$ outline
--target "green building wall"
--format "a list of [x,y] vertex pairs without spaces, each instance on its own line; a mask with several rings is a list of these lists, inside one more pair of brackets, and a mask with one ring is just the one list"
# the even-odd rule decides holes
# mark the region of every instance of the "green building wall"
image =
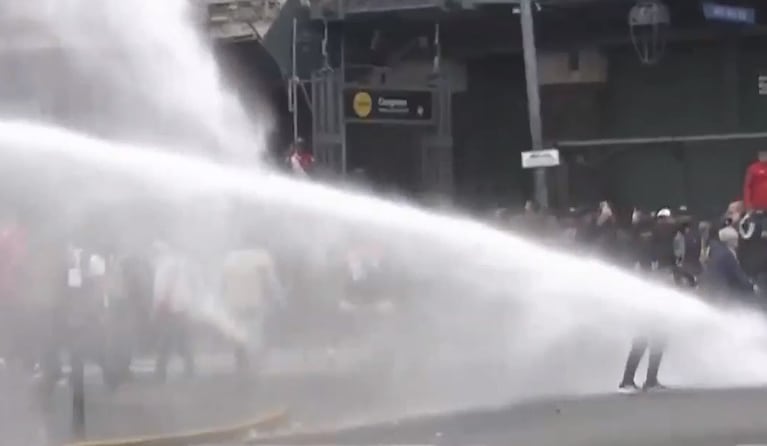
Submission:
[[[602,84],[548,87],[541,88],[545,138],[551,143],[562,140],[696,135],[767,131],[767,96],[758,95],[758,75],[767,72],[767,53],[760,49],[764,41],[697,42],[670,46],[661,62],[652,66],[642,66],[630,46],[608,49],[608,81]],[[767,148],[767,139],[593,147],[566,153],[569,164],[565,185],[558,187],[552,179],[552,189],[559,192],[558,205],[573,205],[605,198],[650,209],[684,204],[705,215],[717,213],[730,201],[739,197],[744,169],[761,146]],[[530,147],[522,60],[518,55],[468,60],[468,91],[455,97],[454,123],[457,189],[460,200],[515,206],[531,195],[530,173],[521,169],[519,153]],[[556,177],[562,172],[553,171],[551,176]]]

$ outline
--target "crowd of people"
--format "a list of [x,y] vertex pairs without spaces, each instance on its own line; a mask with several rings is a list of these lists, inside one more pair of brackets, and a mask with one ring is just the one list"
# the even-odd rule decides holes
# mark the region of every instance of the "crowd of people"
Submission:
[[[367,303],[354,298],[370,280],[370,271],[381,267],[376,250],[355,242],[339,247],[331,260],[313,259],[308,251],[295,252],[289,242],[244,239],[200,253],[181,242],[156,240],[126,251],[64,237],[48,237],[12,218],[6,218],[0,225],[0,370],[18,370],[36,376],[47,396],[70,370],[79,370],[86,364],[95,364],[101,370],[104,384],[113,389],[135,378],[130,365],[137,359],[154,359],[156,380],[167,380],[170,359],[180,358],[187,378],[199,374],[199,355],[229,352],[232,370],[244,377],[257,377],[262,356],[269,346],[292,341],[303,346],[312,342],[332,342],[349,322],[349,311]],[[332,299],[325,299],[317,288],[332,284]],[[324,340],[305,339],[319,326]],[[319,269],[326,275],[334,274],[333,280],[311,276]],[[279,227],[280,223],[264,223],[269,228]],[[325,262],[313,268],[311,262]]]
[[[0,363],[37,372],[49,391],[63,375],[62,357],[75,362],[93,361],[102,368],[105,383],[112,388],[131,378],[131,361],[138,355],[153,355],[156,359],[155,375],[161,380],[166,379],[169,358],[176,354],[182,358],[187,376],[196,374],[194,332],[200,322],[212,324],[231,353],[236,369],[248,371],[264,342],[271,310],[295,301],[298,314],[320,320],[323,309],[317,306],[316,281],[307,265],[313,261],[310,253],[282,249],[278,259],[266,239],[242,238],[238,244],[222,247],[217,254],[195,255],[174,244],[159,240],[124,251],[76,237],[55,237],[25,225],[10,214],[0,220]],[[732,202],[721,217],[710,222],[698,219],[684,207],[617,212],[609,202],[552,213],[528,202],[521,214],[511,215],[505,210],[497,210],[490,219],[505,229],[526,233],[564,249],[589,251],[633,271],[650,276],[697,293],[716,305],[731,302],[763,308],[762,291],[767,285],[767,153],[748,170],[742,201]],[[385,264],[382,246],[359,244],[358,240],[319,260],[321,273],[343,270],[329,282],[344,283],[330,291],[332,312],[343,312],[361,303],[355,296],[381,294]],[[664,349],[664,340],[650,334],[634,339],[620,385],[621,389],[637,389],[634,376],[642,355],[649,350],[650,360],[645,389],[661,388],[657,375]],[[285,159],[286,167],[296,175],[309,176],[314,160],[299,140]],[[283,221],[266,225],[278,227],[292,218]]]
[[196,373],[195,352],[200,337],[213,347],[228,349],[236,369],[248,370],[251,357],[257,353],[259,329],[263,330],[267,307],[278,305],[284,294],[273,255],[257,243],[237,243],[201,255],[182,242],[156,240],[124,249],[97,243],[90,239],[65,236],[66,230],[44,231],[42,226],[9,215],[0,222],[0,366],[0,371],[18,370],[36,377],[47,395],[70,371],[89,363],[99,365],[106,386],[113,388],[133,378],[131,362],[138,357],[155,359],[155,375],[158,380],[166,380],[169,359],[178,355],[183,361],[185,373],[190,376]]
[[[526,203],[521,213],[513,214],[507,209],[496,209],[489,219],[500,227],[527,234],[543,243],[550,243],[560,249],[588,251],[632,271],[694,293],[714,305],[742,305],[762,310],[767,309],[767,298],[762,291],[767,289],[767,152],[760,152],[757,159],[746,171],[742,199],[732,202],[721,215],[711,220],[698,218],[684,206],[645,210],[634,207],[617,211],[611,203],[604,201],[595,206],[571,208],[558,212],[538,208],[532,200]],[[660,337],[649,334],[637,337],[632,344],[619,386],[621,390],[636,390],[635,375],[642,356],[649,350],[648,372],[643,388],[648,390],[662,388],[658,376],[665,341]],[[305,176],[313,163],[301,141],[290,152],[287,163],[293,172]]]
[[[521,215],[509,216],[504,209],[496,212],[495,220],[502,225],[538,238],[543,242],[554,242],[555,246],[591,252],[627,269],[687,290],[714,305],[740,305],[760,311],[767,309],[767,221],[767,153],[760,153],[759,158],[746,171],[742,200],[731,202],[720,217],[710,220],[697,219],[684,205],[674,209],[666,207],[650,212],[634,208],[629,215],[615,212],[609,202],[602,202],[597,206],[569,209],[559,215],[540,210],[529,201]],[[665,342],[661,335],[646,334],[636,338],[631,347],[619,387],[623,391],[636,391],[635,376],[641,357],[649,350],[648,372],[643,388],[649,390],[663,387],[657,379]]]

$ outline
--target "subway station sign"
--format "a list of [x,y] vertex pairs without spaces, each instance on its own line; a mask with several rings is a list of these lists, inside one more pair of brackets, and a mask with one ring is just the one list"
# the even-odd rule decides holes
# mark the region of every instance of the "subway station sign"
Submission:
[[432,92],[427,90],[395,90],[361,89],[352,88],[344,90],[344,104],[345,116],[348,121],[355,122],[400,123],[417,123],[428,124],[433,121],[433,99]]
[[707,1],[702,3],[702,7],[704,16],[707,20],[747,24],[756,24],[756,12],[754,8],[732,5],[723,4]]

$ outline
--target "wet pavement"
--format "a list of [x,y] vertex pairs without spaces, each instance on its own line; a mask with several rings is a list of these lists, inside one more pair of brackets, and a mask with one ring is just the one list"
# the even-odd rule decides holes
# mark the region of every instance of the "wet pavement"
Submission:
[[[288,409],[295,428],[312,428],[333,424],[337,417],[363,409],[369,400],[367,392],[373,386],[368,379],[351,372],[347,363],[330,360],[323,355],[308,355],[300,359],[276,360],[259,375],[244,376],[235,372],[232,358],[217,356],[205,357],[198,361],[198,374],[186,379],[179,364],[171,365],[167,382],[158,382],[153,373],[153,360],[135,361],[133,380],[112,391],[104,387],[98,367],[90,366],[86,368],[86,439],[103,439],[144,435],[160,435],[218,428],[251,421],[278,409]],[[0,386],[0,429],[4,434],[1,444],[62,444],[72,440],[72,395],[66,379],[61,380],[50,400],[40,398],[36,379],[6,371]]]
[[[288,409],[294,428],[312,429],[334,424],[336,418],[365,408],[367,384],[358,379],[318,374],[299,376],[270,376],[259,379],[246,379],[233,374],[219,374],[189,379],[176,379],[163,384],[150,380],[137,381],[124,385],[115,392],[109,392],[99,383],[92,383],[87,387],[86,406],[86,430],[88,440],[143,435],[170,434],[199,430],[214,429],[248,422],[279,409]],[[67,386],[58,390],[47,424],[53,439],[71,439],[71,394]]]
[[[168,434],[218,428],[248,422],[277,409],[288,408],[291,420],[277,438],[270,438],[265,444],[326,444],[349,445],[403,444],[464,445],[593,445],[616,446],[624,445],[723,446],[745,444],[767,444],[767,388],[749,388],[722,390],[677,389],[632,395],[606,394],[573,398],[556,397],[487,409],[402,419],[373,425],[371,420],[391,420],[411,407],[408,393],[417,390],[414,385],[407,390],[399,383],[395,392],[386,387],[387,375],[351,362],[325,362],[321,356],[303,358],[308,362],[273,361],[261,376],[246,378],[234,372],[227,357],[208,357],[201,361],[198,376],[185,378],[179,364],[171,368],[168,382],[160,383],[152,376],[151,361],[137,361],[134,367],[135,379],[112,392],[105,388],[96,369],[88,368],[86,387],[86,439],[102,439]],[[2,444],[14,445],[61,444],[71,441],[71,392],[65,382],[61,383],[47,406],[40,405],[30,381],[1,380],[0,427],[3,431]],[[341,426],[361,426],[339,431]]]
[[341,431],[263,440],[261,444],[371,445],[388,444],[466,446],[470,445],[607,446],[726,446],[767,444],[767,388],[744,389],[722,390],[672,390],[632,395],[606,395],[565,399],[551,399],[492,409],[469,411],[447,415],[426,417],[368,426]]

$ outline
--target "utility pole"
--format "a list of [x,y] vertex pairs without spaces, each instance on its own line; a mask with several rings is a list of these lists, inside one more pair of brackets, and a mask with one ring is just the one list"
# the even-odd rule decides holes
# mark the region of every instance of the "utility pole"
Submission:
[[298,23],[297,18],[294,17],[292,23],[292,45],[291,49],[292,65],[292,70],[289,88],[289,105],[293,120],[293,141],[294,145],[298,141],[299,137],[298,104],[298,86],[299,81],[297,67],[297,37]]
[[[532,146],[532,150],[544,150],[540,109],[539,84],[533,13],[532,8],[532,0],[520,0],[520,13],[527,94],[529,121]],[[534,186],[535,200],[542,209],[548,207],[548,192],[545,168],[536,168],[534,172]]]

